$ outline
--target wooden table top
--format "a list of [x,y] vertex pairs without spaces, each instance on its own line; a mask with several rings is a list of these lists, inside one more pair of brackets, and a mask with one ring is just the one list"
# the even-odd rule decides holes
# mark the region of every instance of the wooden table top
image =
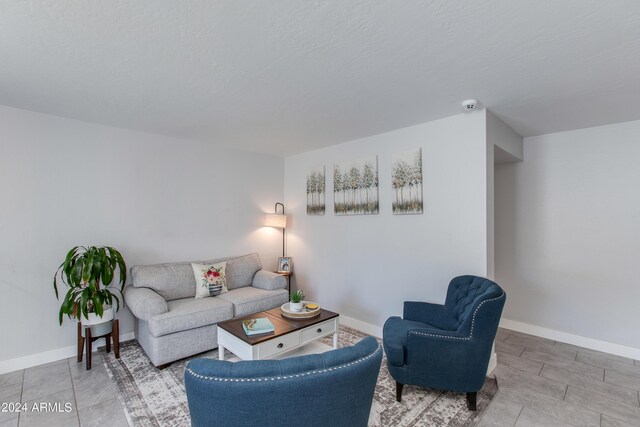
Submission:
[[[279,307],[273,309],[256,313],[240,318],[224,321],[217,324],[218,327],[224,330],[250,345],[255,345],[275,338],[328,320],[339,316],[339,314],[322,308],[319,315],[310,319],[290,319],[283,317]],[[275,330],[273,332],[248,336],[242,327],[242,320],[261,318],[266,317],[273,323]]]

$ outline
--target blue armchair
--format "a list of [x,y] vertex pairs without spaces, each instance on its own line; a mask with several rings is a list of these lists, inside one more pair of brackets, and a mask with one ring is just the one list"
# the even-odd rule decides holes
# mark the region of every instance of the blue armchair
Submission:
[[367,337],[354,346],[315,355],[308,355],[279,360],[227,362],[210,359],[196,359],[188,363],[185,372],[185,385],[193,427],[218,426],[281,426],[287,424],[309,426],[367,426],[375,387],[382,359],[382,349],[374,338]]
[[422,302],[405,302],[403,318],[392,317],[387,320],[383,329],[383,343],[387,358],[388,368],[396,383],[396,399],[400,403],[403,386],[408,384],[445,390],[467,393],[467,402],[469,410],[476,410],[476,397],[484,382],[495,336],[506,297],[505,292],[494,282],[485,278],[467,275],[454,278],[449,284],[445,304],[441,305]]

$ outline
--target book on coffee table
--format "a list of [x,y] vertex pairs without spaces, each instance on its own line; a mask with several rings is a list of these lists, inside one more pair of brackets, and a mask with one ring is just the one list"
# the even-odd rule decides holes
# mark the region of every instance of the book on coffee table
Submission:
[[275,330],[274,326],[269,319],[265,318],[258,318],[254,319],[247,319],[242,321],[242,325],[244,332],[248,335],[254,335],[272,332]]

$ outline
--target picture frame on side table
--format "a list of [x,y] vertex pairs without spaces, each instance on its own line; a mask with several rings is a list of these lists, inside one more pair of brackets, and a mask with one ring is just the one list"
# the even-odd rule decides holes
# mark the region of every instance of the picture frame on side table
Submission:
[[292,269],[292,261],[291,257],[279,257],[278,260],[278,273],[291,273]]

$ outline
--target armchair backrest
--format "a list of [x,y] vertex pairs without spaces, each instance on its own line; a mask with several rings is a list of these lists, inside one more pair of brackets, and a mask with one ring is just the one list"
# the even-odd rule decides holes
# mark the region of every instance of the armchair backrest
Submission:
[[[486,278],[469,275],[455,277],[450,282],[445,303],[445,309],[450,317],[453,319],[456,330],[461,331],[470,331],[474,320],[473,317],[478,307],[485,302],[491,300],[496,300],[495,308],[497,312],[497,319],[490,315],[489,318],[495,320],[496,328],[500,317],[506,296],[501,287],[496,283]],[[494,325],[486,325],[485,327]]]
[[309,426],[366,426],[382,358],[382,350],[375,338],[367,337],[354,346],[319,354],[276,360],[227,362],[210,359],[197,359],[188,363],[185,373],[185,384],[193,426],[278,426],[291,424]]

